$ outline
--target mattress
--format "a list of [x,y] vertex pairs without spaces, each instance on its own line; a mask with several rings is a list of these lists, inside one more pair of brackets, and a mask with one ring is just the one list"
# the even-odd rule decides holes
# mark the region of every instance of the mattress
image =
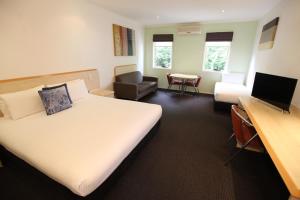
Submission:
[[162,108],[158,105],[129,101],[97,96],[93,95],[89,95],[84,99],[74,103],[72,108],[71,108],[48,117],[44,111],[18,120],[0,119],[0,144],[13,154],[25,161],[51,178],[65,186],[75,193],[81,196],[86,196],[96,189],[110,175],[152,128],[160,118],[162,113]]
[[230,83],[222,82],[218,82],[215,84],[214,95],[215,101],[221,102],[232,103],[236,103],[236,105],[239,101],[239,97],[242,96],[249,96],[250,94],[250,89],[243,85]]

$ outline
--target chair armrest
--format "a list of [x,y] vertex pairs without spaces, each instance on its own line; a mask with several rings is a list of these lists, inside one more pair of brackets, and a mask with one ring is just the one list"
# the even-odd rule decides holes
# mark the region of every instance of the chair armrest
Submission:
[[138,94],[138,88],[137,84],[130,83],[114,82],[114,85],[115,97],[120,98],[128,99],[137,100]]
[[149,81],[158,82],[158,78],[157,77],[143,76],[143,81]]

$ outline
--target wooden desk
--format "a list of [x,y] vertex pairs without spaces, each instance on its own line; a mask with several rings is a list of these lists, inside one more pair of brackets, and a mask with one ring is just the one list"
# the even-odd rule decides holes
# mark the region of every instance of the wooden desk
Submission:
[[250,118],[258,134],[286,185],[291,195],[289,199],[292,200],[300,200],[300,110],[292,105],[290,114],[279,111],[255,98],[249,97],[240,97],[240,101]]

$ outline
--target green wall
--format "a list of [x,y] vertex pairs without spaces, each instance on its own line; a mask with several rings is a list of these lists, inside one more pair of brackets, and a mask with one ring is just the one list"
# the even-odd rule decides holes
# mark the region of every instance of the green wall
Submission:
[[[197,74],[203,77],[199,87],[199,90],[204,93],[213,93],[214,83],[221,80],[221,72],[211,72],[203,71],[202,68],[206,32],[214,32],[233,31],[234,33],[233,41],[231,47],[230,58],[228,68],[228,72],[238,72],[247,73],[252,55],[253,48],[258,22],[255,21],[251,22],[226,23],[202,24],[201,27],[202,35],[176,35],[176,25],[153,27],[147,27],[145,30],[145,60],[144,71],[145,75],[156,76],[159,78],[159,88],[167,88],[168,84],[166,78],[166,73],[176,73]],[[152,43],[152,38],[153,34],[174,34],[173,51],[172,69],[154,69],[152,66],[152,56],[153,52]]]

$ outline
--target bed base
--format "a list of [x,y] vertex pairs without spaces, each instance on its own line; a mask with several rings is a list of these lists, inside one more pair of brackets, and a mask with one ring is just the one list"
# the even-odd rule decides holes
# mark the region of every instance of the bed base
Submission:
[[[2,146],[0,144],[0,156],[3,165],[3,169],[9,168],[25,177],[29,177],[31,179],[36,179],[35,182],[42,182],[46,188],[50,190],[49,192],[53,192],[59,195],[65,196],[72,197],[72,199],[82,199],[87,198],[85,197],[81,197],[75,194],[66,187],[55,181],[22,160],[11,153]],[[159,128],[160,124],[160,119],[146,136],[142,140],[131,152],[121,163],[113,173],[94,191],[90,194],[86,197],[93,197],[94,196],[98,198],[104,196],[107,191],[116,183],[118,179],[130,166],[135,159],[138,154],[143,147],[145,145],[152,139],[157,132]],[[10,193],[15,193],[14,188],[7,192]]]
[[234,103],[230,103],[217,101],[214,100],[214,110],[216,111],[229,112],[231,111],[231,107],[233,104]]

